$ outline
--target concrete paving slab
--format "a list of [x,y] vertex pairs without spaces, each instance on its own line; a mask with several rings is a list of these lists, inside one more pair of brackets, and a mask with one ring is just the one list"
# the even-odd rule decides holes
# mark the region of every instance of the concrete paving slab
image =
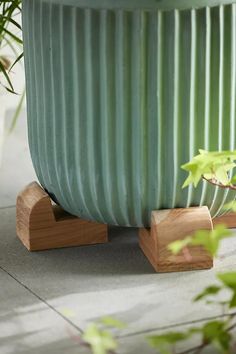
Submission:
[[[152,354],[156,354],[158,350],[156,350],[149,345],[147,338],[150,336],[163,334],[168,332],[162,331],[156,331],[154,332],[150,332],[143,334],[133,335],[126,337],[120,338],[118,341],[119,348],[117,354],[135,354],[139,353]],[[174,353],[181,353],[185,352],[186,354],[189,349],[195,348],[201,344],[201,338],[199,335],[195,335],[195,336],[188,340],[183,342],[176,345]],[[169,330],[172,331],[177,331],[183,332],[187,331],[194,326],[187,326],[179,325]],[[219,353],[217,349],[211,346],[212,347],[206,347],[200,354],[214,354]],[[199,328],[207,322],[203,321],[198,323],[197,328]],[[235,329],[232,333],[233,338],[236,337],[236,332]],[[198,353],[197,351],[193,351],[190,353]],[[233,349],[231,352],[232,353],[236,352]]]
[[[171,326],[176,330],[184,328],[183,324],[220,313],[218,309],[213,310],[204,304],[191,305],[191,299],[211,281],[214,282],[214,272],[236,268],[236,240],[226,240],[221,251],[224,259],[217,261],[215,270],[209,271],[156,275],[139,248],[137,242],[137,229],[110,228],[110,244],[104,245],[48,251],[30,254],[19,242],[15,234],[15,209],[6,207],[14,204],[18,192],[28,183],[36,179],[29,153],[26,123],[26,112],[22,111],[15,129],[11,135],[6,137],[3,152],[3,159],[0,168],[0,208],[4,207],[0,212],[0,266],[6,271],[0,270],[0,353],[46,354],[90,354],[90,351],[78,345],[78,332],[68,321],[77,326],[86,327],[88,323],[96,320],[105,315],[114,316],[128,323],[128,328],[120,333],[118,354],[153,354],[157,352],[146,345],[145,337],[149,334],[160,333],[162,328]],[[8,130],[11,116],[13,112],[9,111],[6,118],[6,131]],[[181,322],[180,328],[175,326]]]
[[214,270],[166,274],[156,274],[138,247],[137,238],[137,230],[132,229],[110,228],[110,243],[103,245],[73,248],[34,253],[30,253],[22,246],[15,233],[15,208],[0,209],[0,265],[20,281],[49,303],[79,327],[85,328],[88,323],[96,320],[105,315],[113,316],[129,324],[128,328],[124,334],[155,329],[160,329],[165,326],[174,325],[221,314],[221,310],[202,303],[192,305],[191,299],[206,286],[215,282],[215,272],[236,269],[236,239],[229,239],[223,244],[222,253],[226,258],[217,261]]
[[74,339],[80,334],[77,330],[58,314],[54,310],[50,308],[31,293],[9,275],[0,269],[0,354],[32,353],[48,353],[52,354],[65,353],[71,354],[78,353],[78,346]]

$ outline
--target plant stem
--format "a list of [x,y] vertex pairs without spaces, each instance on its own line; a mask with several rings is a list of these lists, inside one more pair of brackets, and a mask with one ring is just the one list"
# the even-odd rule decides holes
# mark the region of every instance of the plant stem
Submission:
[[227,330],[229,332],[236,328],[236,323],[234,323],[234,324],[230,326]]
[[199,345],[195,347],[194,347],[182,352],[178,353],[179,354],[189,354],[191,353],[198,354],[210,344],[208,343],[203,343]]
[[208,179],[203,176],[202,177],[203,179],[209,183],[215,186],[217,186],[223,189],[230,189],[236,191],[236,185],[231,185],[233,184],[228,185],[224,185],[212,179]]
[[[182,352],[177,353],[180,354],[189,354],[193,353],[194,354],[200,354],[204,348],[205,349],[208,345],[212,344],[208,342],[205,342],[201,344],[195,347],[194,347]],[[232,330],[236,328],[236,322],[229,327],[227,328],[227,332],[231,332]],[[234,313],[229,315],[231,318],[231,320],[236,317],[236,313]],[[226,316],[228,316],[227,314]]]

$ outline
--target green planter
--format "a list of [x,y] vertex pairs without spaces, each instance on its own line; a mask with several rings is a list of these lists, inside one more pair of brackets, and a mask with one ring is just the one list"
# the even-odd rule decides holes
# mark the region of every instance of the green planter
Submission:
[[83,218],[125,226],[148,226],[152,209],[182,207],[197,205],[208,205],[213,216],[219,214],[223,204],[232,198],[232,194],[204,184],[195,190],[191,187],[184,191],[181,187],[186,176],[179,166],[194,156],[200,148],[211,150],[235,149],[236,79],[236,1],[195,0],[63,0],[23,0],[23,28],[24,36],[30,149],[35,169],[41,184],[64,209]]

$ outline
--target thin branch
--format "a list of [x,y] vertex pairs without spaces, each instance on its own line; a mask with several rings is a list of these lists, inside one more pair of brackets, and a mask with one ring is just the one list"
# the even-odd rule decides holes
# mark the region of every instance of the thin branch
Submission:
[[[203,343],[197,346],[181,352],[177,354],[192,354],[190,353],[196,354],[200,354],[202,351],[204,349],[212,343],[207,342],[203,342]],[[227,332],[230,332],[236,328],[236,322],[226,329]],[[236,317],[236,313],[235,313],[228,315],[226,313],[226,316],[230,316],[231,318],[232,319]]]
[[189,354],[191,353],[198,354],[210,344],[208,343],[202,343],[202,344],[195,347],[189,349],[185,351],[178,353],[181,354]]
[[230,326],[227,330],[229,332],[230,332],[234,329],[236,328],[236,323],[234,323],[234,324]]
[[217,181],[212,179],[208,179],[203,176],[202,177],[203,179],[209,183],[215,186],[217,186],[223,189],[230,189],[236,191],[236,185],[228,184],[230,185],[224,185],[218,182]]

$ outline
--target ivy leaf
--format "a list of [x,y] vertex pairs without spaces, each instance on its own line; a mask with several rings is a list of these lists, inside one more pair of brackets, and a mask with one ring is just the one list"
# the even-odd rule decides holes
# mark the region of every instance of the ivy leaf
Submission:
[[[223,167],[217,168],[215,172],[215,176],[214,176],[218,182],[219,182],[223,185],[227,185],[231,182],[230,181],[229,177],[227,173],[227,169],[222,166]],[[235,166],[234,163],[233,165]]]
[[210,286],[203,290],[200,294],[195,297],[193,301],[196,302],[206,298],[207,297],[213,295],[217,295],[222,289],[222,287],[214,285]]
[[191,184],[193,184],[196,188],[198,184],[202,177],[202,175],[201,171],[198,167],[198,164],[193,162],[191,162],[181,166],[182,168],[183,169],[189,172],[189,175],[185,182],[184,181],[183,188],[184,188]]
[[224,285],[229,288],[236,291],[236,272],[228,272],[226,273],[218,274],[217,276]]
[[186,246],[190,245],[192,241],[192,237],[189,236],[182,240],[178,240],[173,242],[169,244],[167,248],[175,255],[179,254]]
[[236,307],[236,272],[229,272],[227,273],[219,274],[217,275],[219,279],[226,287],[230,289],[233,293],[229,306],[231,308]]
[[203,326],[202,330],[203,336],[203,342],[215,345],[218,349],[220,349],[222,353],[228,353],[228,349],[229,350],[232,337],[230,333],[228,331],[226,327],[226,323],[223,321],[212,321]]
[[232,237],[233,235],[231,231],[227,229],[224,225],[217,225],[214,229],[209,231],[207,230],[203,230],[197,231],[192,239],[191,245],[200,245],[204,247],[213,257],[217,255],[220,244],[220,241],[225,238]]
[[227,163],[223,165],[225,171],[227,171],[227,172],[233,169],[236,165],[236,163],[234,162],[229,163],[227,165]]
[[126,324],[112,317],[108,316],[101,318],[101,323],[106,326],[115,328],[120,329],[124,329],[126,326]]
[[108,354],[110,350],[115,350],[117,347],[117,343],[113,337],[112,334],[105,330],[101,330],[97,324],[90,324],[82,337],[85,342],[90,346],[93,354]]
[[236,293],[235,291],[231,299],[229,306],[231,308],[235,308],[236,306]]
[[234,175],[231,179],[230,183],[233,184],[235,184],[236,182],[236,175]]
[[189,338],[192,334],[193,333],[187,332],[188,333],[176,332],[171,332],[161,335],[156,335],[147,337],[149,343],[153,348],[158,349],[161,354],[171,354],[172,352],[172,346],[181,341],[183,341]]
[[181,166],[183,169],[189,173],[189,175],[183,185],[183,189],[191,184],[193,184],[196,188],[200,181],[203,176],[209,180],[215,180],[225,186],[230,184],[229,172],[236,166],[235,162],[236,160],[236,151],[209,152],[204,150],[199,149],[199,154],[194,157],[191,161]]
[[213,257],[216,256],[220,245],[220,241],[225,238],[232,237],[233,235],[234,234],[223,225],[218,225],[212,230],[198,230],[195,234],[191,236],[187,236],[184,240],[178,240],[168,245],[168,249],[174,253],[172,254],[177,254],[187,246],[203,246]]

